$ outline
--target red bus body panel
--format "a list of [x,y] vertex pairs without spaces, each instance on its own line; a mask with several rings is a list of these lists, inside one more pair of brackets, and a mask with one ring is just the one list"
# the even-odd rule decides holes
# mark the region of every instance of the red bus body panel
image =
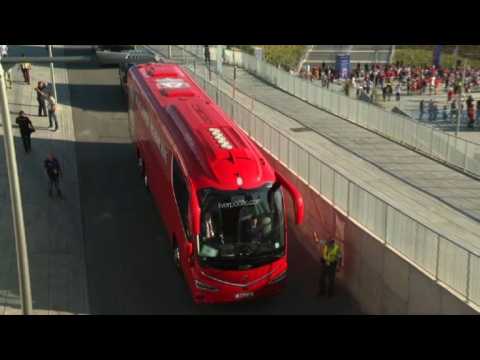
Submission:
[[[236,271],[201,268],[198,263],[196,242],[188,240],[183,227],[172,184],[172,158],[176,159],[182,170],[190,190],[196,191],[206,188],[228,191],[243,189],[255,189],[277,180],[276,173],[254,143],[236,125],[179,66],[170,64],[146,64],[132,67],[128,74],[129,112],[130,128],[137,150],[141,154],[149,180],[149,186],[155,202],[159,209],[171,240],[179,245],[181,266],[195,303],[214,303],[239,301],[277,293],[282,288],[287,268],[287,251],[284,257],[272,263],[249,270]],[[224,150],[209,130],[213,128],[221,129],[232,147]],[[196,280],[213,287],[218,291],[207,291],[196,286]],[[188,257],[188,246],[193,243],[193,257]],[[241,176],[242,185],[237,184]],[[285,245],[287,240],[285,231]]]

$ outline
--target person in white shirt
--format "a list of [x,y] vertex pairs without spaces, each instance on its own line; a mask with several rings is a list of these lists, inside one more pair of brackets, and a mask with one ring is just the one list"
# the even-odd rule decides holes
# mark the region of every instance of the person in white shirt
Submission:
[[[11,89],[12,87],[11,70],[9,69],[5,71],[5,76],[7,88]],[[7,57],[8,55],[8,46],[6,45],[0,45],[0,61],[2,57]]]
[[0,45],[0,58],[6,56],[8,56],[8,46],[6,45]]
[[57,104],[56,100],[50,92],[47,100],[48,102],[48,106],[49,126],[49,130],[57,131],[58,130],[57,109]]

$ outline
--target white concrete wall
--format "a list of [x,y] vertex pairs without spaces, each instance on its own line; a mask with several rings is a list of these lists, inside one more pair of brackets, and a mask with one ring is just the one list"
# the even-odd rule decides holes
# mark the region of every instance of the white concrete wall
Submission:
[[[340,212],[268,154],[264,151],[265,155],[278,171],[288,177],[303,195],[306,209],[305,221],[300,227],[292,226],[289,231],[295,232],[298,239],[303,239],[302,243],[311,253],[315,251],[313,245],[308,243],[313,240],[312,232],[316,231],[324,234],[342,234],[335,237],[342,245],[344,253],[344,266],[339,278],[346,286],[354,298],[360,305],[366,314],[393,314],[397,315],[412,314],[456,314],[478,315],[479,313],[404,259]],[[292,203],[287,196],[286,203],[291,209]],[[293,212],[289,212],[289,218],[293,217]]]
[[[411,314],[477,315],[479,314],[474,309],[443,287],[435,282],[425,274],[409,263],[366,232],[359,236],[362,232],[358,227],[351,234],[355,233],[355,238],[347,238],[346,243],[351,243],[346,250],[351,252],[348,257],[350,261],[343,277],[347,286],[364,311],[369,314],[390,314],[394,315]],[[347,226],[357,226],[351,223]]]

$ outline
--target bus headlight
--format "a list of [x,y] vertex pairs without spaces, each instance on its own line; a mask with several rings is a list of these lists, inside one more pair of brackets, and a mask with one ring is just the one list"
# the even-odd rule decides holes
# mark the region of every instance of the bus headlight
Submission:
[[269,282],[269,285],[271,285],[279,283],[287,278],[287,271],[284,272],[280,274],[280,275]]
[[200,281],[199,280],[195,280],[194,282],[196,287],[201,290],[212,292],[217,292],[220,290],[216,288]]

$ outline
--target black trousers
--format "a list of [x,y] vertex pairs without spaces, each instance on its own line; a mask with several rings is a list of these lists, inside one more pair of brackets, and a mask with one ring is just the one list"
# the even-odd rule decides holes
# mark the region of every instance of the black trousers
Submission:
[[31,133],[29,132],[27,133],[22,133],[21,135],[24,147],[26,153],[29,153],[31,150]]
[[328,266],[324,264],[322,266],[319,283],[319,294],[323,296],[326,292],[328,296],[333,296],[335,288],[335,282],[337,263],[333,263]]
[[62,195],[61,191],[59,187],[59,177],[57,176],[49,176],[49,194],[51,197],[53,190],[54,186],[55,187],[57,192],[57,195],[60,196]]
[[30,70],[28,69],[22,69],[22,71],[25,83],[30,84]]
[[38,112],[38,116],[42,116],[42,112],[44,116],[47,116],[47,111],[46,104],[45,100],[39,99],[37,98],[38,103],[39,105]]

